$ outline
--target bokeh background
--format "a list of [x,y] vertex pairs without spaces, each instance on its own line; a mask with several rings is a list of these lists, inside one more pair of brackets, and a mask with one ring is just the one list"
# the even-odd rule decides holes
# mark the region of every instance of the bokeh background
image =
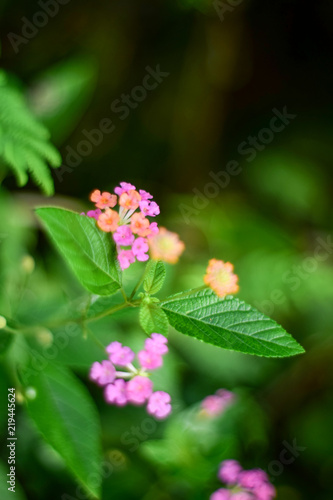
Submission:
[[[132,425],[142,426],[144,410],[107,408],[99,391],[87,382],[88,367],[101,353],[77,338],[59,353],[58,360],[73,368],[94,395],[101,415],[105,456],[116,452],[120,462],[104,483],[103,499],[205,499],[218,485],[215,475],[220,458],[238,457],[246,468],[260,466],[270,473],[280,500],[332,499],[333,438],[332,355],[333,294],[331,181],[332,159],[332,47],[333,3],[322,1],[247,0],[220,4],[204,0],[95,2],[70,0],[35,33],[13,45],[12,33],[23,37],[24,26],[41,8],[36,1],[0,2],[2,66],[18,83],[36,116],[46,124],[63,158],[63,167],[53,172],[56,195],[50,200],[43,197],[32,183],[19,190],[13,177],[7,176],[1,190],[1,235],[1,265],[6,267],[6,279],[2,280],[3,307],[21,288],[25,270],[18,262],[29,253],[37,263],[16,311],[22,321],[35,321],[80,296],[82,290],[37,226],[32,207],[49,203],[85,210],[91,189],[110,190],[123,179],[151,192],[162,207],[159,223],[178,233],[187,246],[178,267],[168,266],[168,280],[161,296],[200,285],[209,257],[232,261],[240,280],[240,297],[281,323],[307,349],[307,354],[286,360],[270,360],[224,351],[171,332],[172,353],[159,382],[172,393],[176,404],[174,424],[160,424],[133,442]],[[64,493],[75,497],[75,485],[59,458],[41,440],[21,411],[18,412],[20,438],[18,477],[29,499],[61,498]],[[182,440],[180,422],[191,422],[191,415],[202,398],[222,386],[237,393],[238,402],[198,443],[194,435]],[[139,345],[144,335],[133,318],[101,321],[94,325],[95,334],[104,342],[117,338]],[[157,87],[144,93],[135,89],[158,64],[164,75]],[[285,109],[292,116],[279,132],[266,131],[275,112]],[[211,186],[213,173],[225,172],[230,161],[237,163],[237,172],[222,185]],[[278,466],[286,442],[302,447],[292,463]],[[112,120],[113,130],[102,137],[96,132],[102,119]],[[123,95],[131,95],[130,104],[118,111]],[[99,143],[83,149],[87,134]],[[1,394],[9,384],[3,371]],[[71,166],[67,157],[81,151]],[[159,439],[156,448],[149,442]],[[5,414],[0,420],[5,429]]]

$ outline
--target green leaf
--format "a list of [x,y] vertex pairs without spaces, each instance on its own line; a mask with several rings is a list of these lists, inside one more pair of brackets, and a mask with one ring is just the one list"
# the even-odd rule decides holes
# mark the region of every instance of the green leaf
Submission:
[[[176,463],[178,466],[177,459],[179,457],[175,457],[175,443],[172,447],[166,440],[151,440],[151,439],[146,442],[141,444],[145,446],[140,446],[140,453],[147,459],[155,465],[165,468],[172,466]],[[178,452],[178,445],[177,450]]]
[[73,212],[59,208],[46,207],[48,208],[40,208],[35,211],[42,220],[49,234],[83,286],[89,291],[98,295],[110,295],[116,292],[121,286],[121,275],[115,253],[115,248],[110,235],[98,229],[95,220],[89,217],[83,216]]
[[13,333],[11,333],[7,331],[4,329],[0,329],[0,355],[6,352],[7,350],[10,346],[12,342],[14,337]]
[[[6,482],[11,479],[7,475],[10,471],[10,465],[4,465],[3,462],[0,462],[0,475],[2,479],[0,482],[0,496],[1,500],[13,500],[13,498],[16,500],[25,500],[26,497],[21,487],[18,482],[17,477],[15,477],[15,488],[14,492],[7,489],[12,486]],[[16,466],[15,468],[15,474],[16,472]]]
[[98,69],[95,59],[85,55],[83,56],[75,56],[68,59],[63,59],[40,73],[32,84],[29,95],[30,99],[30,104],[35,114],[51,132],[54,142],[58,144],[64,142],[77,125],[80,119],[90,102],[91,96],[96,84]]
[[150,294],[155,294],[162,288],[166,274],[165,264],[161,261],[150,260],[147,265],[146,271],[146,275],[144,280],[143,287],[145,291]]
[[140,306],[140,310],[139,315],[140,323],[143,329],[147,334],[156,333],[160,333],[167,336],[169,323],[166,315],[162,309],[154,302],[148,303],[143,301]]
[[304,349],[280,326],[273,320],[264,315],[251,306],[231,296],[221,300],[210,288],[198,292],[177,294],[164,301],[161,305],[167,316],[171,325],[177,330],[187,335],[192,336],[202,341],[227,349],[260,356],[271,357],[285,357],[303,353]]
[[22,370],[21,375],[22,381],[25,387],[34,387],[37,396],[33,399],[27,399],[27,407],[28,413],[45,439],[61,456],[72,473],[88,492],[96,498],[100,498],[100,485],[96,479],[100,477],[101,452],[99,443],[100,433],[99,417],[93,401],[85,386],[64,367],[49,363],[43,370]]
[[40,186],[45,194],[50,195],[54,192],[53,180],[49,168],[49,164],[54,167],[59,167],[61,164],[61,157],[58,151],[54,147],[49,140],[50,135],[47,129],[40,123],[36,119],[27,105],[21,91],[7,75],[2,69],[0,72],[0,158],[5,165],[11,169],[14,173],[20,186],[25,185],[28,181],[28,173],[30,173],[35,183]]

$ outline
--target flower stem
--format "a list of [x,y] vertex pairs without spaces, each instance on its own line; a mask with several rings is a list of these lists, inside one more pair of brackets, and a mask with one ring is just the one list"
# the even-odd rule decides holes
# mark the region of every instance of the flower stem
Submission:
[[48,323],[31,325],[27,326],[14,323],[14,328],[10,327],[7,324],[2,330],[15,334],[21,333],[27,335],[36,335],[36,328],[45,328],[49,329],[58,328],[66,325],[69,323],[74,323],[81,324],[84,330],[85,324],[91,322],[96,321],[102,318],[110,315],[123,309],[130,307],[137,307],[141,304],[141,300],[130,301],[126,296],[126,301],[120,304],[118,304],[104,311],[98,315],[88,318],[84,316],[73,318],[68,318],[58,321],[52,321]]
[[85,326],[85,330],[86,332],[94,341],[103,351],[104,353],[105,351],[105,347],[102,343],[96,336],[89,328]]
[[98,320],[106,316],[108,316],[120,310],[133,306],[134,305],[130,302],[125,302],[112,307],[111,308],[104,311],[100,314],[90,318],[83,319],[84,322],[87,323]]
[[7,326],[2,329],[5,332],[13,334],[17,334],[21,332],[18,330],[16,330]]
[[133,290],[129,298],[130,302],[133,299],[137,291],[144,280],[144,278],[145,278],[148,266],[146,266],[144,271],[141,277],[136,285]]
[[116,376],[120,378],[127,379],[128,377],[128,379],[132,377],[133,375],[133,374],[128,372],[116,371]]

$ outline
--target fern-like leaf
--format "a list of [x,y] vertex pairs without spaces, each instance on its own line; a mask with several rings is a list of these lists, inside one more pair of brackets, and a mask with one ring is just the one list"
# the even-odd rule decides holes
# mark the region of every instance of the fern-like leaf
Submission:
[[3,163],[14,172],[18,183],[21,187],[28,182],[28,176],[29,172],[34,181],[42,190],[45,194],[50,195],[54,193],[54,187],[48,164],[55,168],[61,166],[61,157],[59,153],[49,140],[49,132],[42,124],[38,122],[29,109],[20,91],[11,84],[3,71],[0,71],[0,158]]

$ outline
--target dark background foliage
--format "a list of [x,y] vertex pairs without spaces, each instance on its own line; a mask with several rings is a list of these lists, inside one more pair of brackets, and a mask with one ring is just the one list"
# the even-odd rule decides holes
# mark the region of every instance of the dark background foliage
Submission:
[[[93,188],[110,189],[119,181],[126,180],[152,192],[162,208],[160,222],[179,233],[187,248],[177,271],[170,267],[166,293],[199,285],[209,257],[232,261],[240,278],[240,296],[278,321],[304,345],[308,353],[293,359],[271,361],[222,351],[172,333],[175,356],[174,365],[169,369],[177,383],[177,396],[182,407],[194,404],[220,386],[237,391],[244,397],[243,421],[233,431],[239,442],[233,452],[248,467],[260,466],[272,472],[287,441],[306,448],[273,479],[282,500],[331,499],[332,437],[333,402],[332,397],[332,248],[329,244],[332,237],[331,183],[332,87],[331,61],[333,6],[328,2],[244,0],[221,20],[212,3],[204,0],[95,2],[71,0],[34,35],[18,45],[16,54],[9,33],[21,36],[26,17],[30,22],[41,8],[35,1],[1,2],[2,66],[25,91],[32,110],[51,129],[52,139],[63,156],[63,167],[53,173],[56,194],[53,203],[82,208],[87,205],[88,194]],[[177,472],[163,469],[139,450],[133,452],[118,438],[135,420],[144,418],[138,411],[107,409],[98,392],[90,386],[101,412],[105,453],[117,448],[125,462],[105,483],[105,498],[136,499],[207,498],[216,486],[213,474],[208,484],[196,490],[195,479],[184,472],[191,461]],[[51,451],[38,446],[32,453],[33,430],[21,431],[20,478],[29,499],[60,498],[62,493],[75,490]],[[48,295],[51,303],[66,288],[64,295],[74,297],[79,289],[42,235],[37,233],[34,220],[22,224],[29,235],[16,241],[18,254],[33,253],[41,270],[31,285],[31,296]],[[113,103],[142,83],[148,69],[158,66],[169,75],[122,119],[120,113],[111,109]],[[266,144],[260,142],[253,159],[238,148],[269,125],[275,111],[285,108],[296,117]],[[67,158],[106,117],[112,121],[115,128],[72,167]],[[3,183],[18,209],[46,203],[31,182],[20,191],[10,176]],[[237,161],[241,171],[223,186],[211,187],[212,173],[225,172],[229,161]],[[89,356],[78,366],[69,360],[71,352],[65,360],[86,381]],[[21,308],[22,318],[31,306],[28,296]],[[131,323],[121,323],[120,336],[132,328]],[[141,338],[143,334],[135,327],[131,335]],[[163,425],[156,432],[157,437],[163,436]],[[318,260],[318,245],[323,249]],[[106,322],[100,328],[105,335]],[[218,464],[211,461],[212,471]]]

